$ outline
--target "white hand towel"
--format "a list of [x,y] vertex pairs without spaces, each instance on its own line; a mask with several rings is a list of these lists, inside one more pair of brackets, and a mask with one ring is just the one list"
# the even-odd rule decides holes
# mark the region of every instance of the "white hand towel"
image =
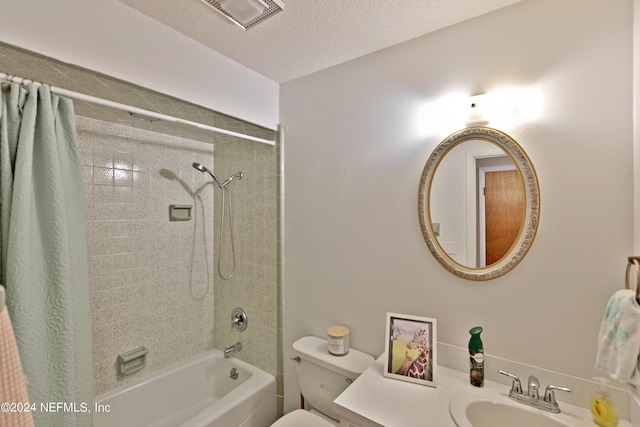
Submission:
[[635,291],[624,289],[616,292],[610,299],[602,321],[598,339],[598,346],[595,368],[606,373],[612,378],[616,380],[636,397],[640,397],[640,373],[639,369],[640,345],[640,305],[635,298]]

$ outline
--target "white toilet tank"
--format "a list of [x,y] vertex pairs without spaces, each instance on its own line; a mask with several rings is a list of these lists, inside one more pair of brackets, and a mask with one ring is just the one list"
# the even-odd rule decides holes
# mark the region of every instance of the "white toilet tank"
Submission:
[[307,402],[316,410],[336,420],[340,417],[335,411],[333,402],[346,388],[355,379],[369,366],[375,361],[372,356],[351,348],[347,354],[342,356],[335,356],[329,353],[327,340],[311,336],[307,336],[296,341],[293,345],[295,355],[299,357],[300,361],[297,365],[297,374],[301,392]]

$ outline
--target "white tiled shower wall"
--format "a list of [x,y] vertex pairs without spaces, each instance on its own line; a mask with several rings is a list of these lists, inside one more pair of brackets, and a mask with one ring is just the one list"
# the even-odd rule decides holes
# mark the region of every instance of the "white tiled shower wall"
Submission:
[[[84,184],[87,209],[93,337],[93,353],[95,394],[102,393],[214,346],[213,263],[213,202],[214,188],[210,178],[192,168],[193,161],[212,166],[214,149],[212,144],[188,140],[77,116],[78,141],[84,172]],[[124,377],[116,373],[117,354],[143,346],[148,348],[147,367],[135,374]],[[170,204],[192,205],[192,220],[180,222],[169,221]]]

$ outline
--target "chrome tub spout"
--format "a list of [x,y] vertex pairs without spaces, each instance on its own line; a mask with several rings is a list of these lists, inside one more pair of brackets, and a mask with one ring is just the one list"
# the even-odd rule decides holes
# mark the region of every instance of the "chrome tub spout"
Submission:
[[224,358],[228,358],[233,354],[240,351],[242,348],[242,343],[238,342],[226,348],[225,348],[223,352],[223,354]]

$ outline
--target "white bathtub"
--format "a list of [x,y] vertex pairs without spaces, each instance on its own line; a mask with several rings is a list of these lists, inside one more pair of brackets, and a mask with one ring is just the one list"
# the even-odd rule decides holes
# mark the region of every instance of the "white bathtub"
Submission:
[[[96,397],[94,411],[94,427],[203,427],[207,426],[226,427],[269,427],[276,419],[276,385],[274,376],[235,358],[224,359],[220,350],[212,350],[162,370],[150,376],[107,393]],[[235,380],[230,378],[231,369],[236,367],[239,377]]]

